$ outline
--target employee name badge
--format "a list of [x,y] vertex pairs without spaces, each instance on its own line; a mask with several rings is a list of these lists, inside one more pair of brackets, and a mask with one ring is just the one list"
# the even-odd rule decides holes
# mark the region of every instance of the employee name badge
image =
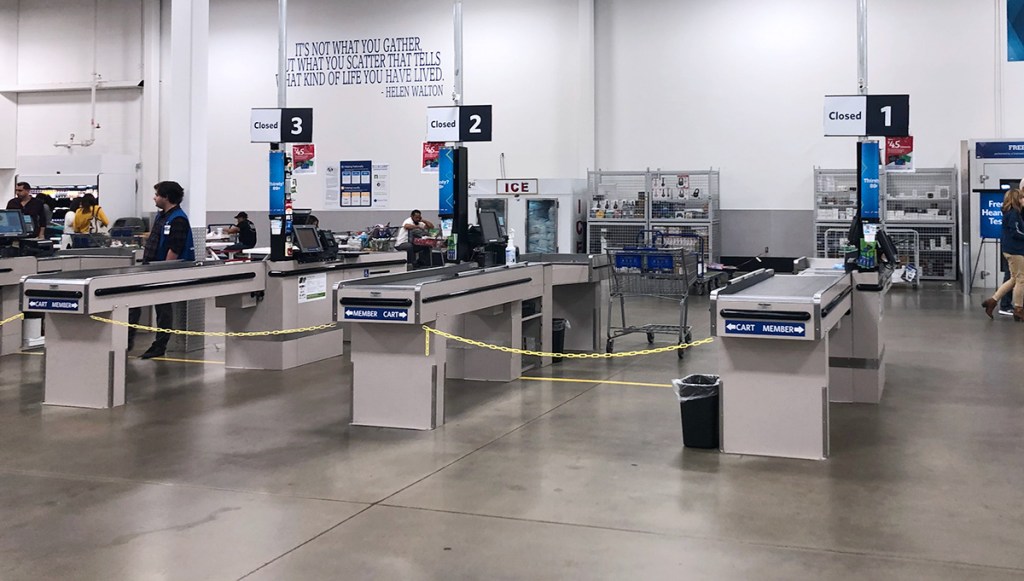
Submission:
[[171,233],[171,227],[170,223],[166,223],[163,228],[163,234],[168,237]]

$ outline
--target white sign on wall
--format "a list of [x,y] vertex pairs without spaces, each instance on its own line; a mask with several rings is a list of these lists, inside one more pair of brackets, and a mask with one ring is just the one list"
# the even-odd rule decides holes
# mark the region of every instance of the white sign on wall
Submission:
[[539,179],[498,179],[496,182],[496,193],[500,195],[530,195],[539,193]]
[[856,96],[826,96],[824,111],[824,136],[858,136],[865,135],[866,121],[866,100],[863,95]]
[[433,142],[455,142],[459,141],[459,107],[427,107],[427,140]]

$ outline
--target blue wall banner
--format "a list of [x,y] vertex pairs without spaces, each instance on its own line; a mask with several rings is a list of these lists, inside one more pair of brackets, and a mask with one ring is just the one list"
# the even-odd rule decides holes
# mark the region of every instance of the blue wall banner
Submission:
[[438,214],[441,216],[449,216],[454,215],[455,180],[454,152],[453,148],[442,148],[439,153],[438,164],[439,207]]
[[975,155],[976,159],[1001,159],[1024,158],[1024,142],[977,142],[975,145]]
[[859,157],[861,162],[859,181],[860,186],[861,216],[863,220],[878,220],[880,216],[880,183],[879,176],[880,154],[878,141],[866,141],[858,144],[860,151]]
[[269,213],[272,215],[285,215],[285,151],[270,151],[269,164]]
[[983,239],[1000,239],[1002,227],[1002,205],[1005,193],[1004,191],[993,190],[989,191],[982,191],[980,194],[980,237]]
[[1007,55],[1008,61],[1024,61],[1024,0],[1007,0]]

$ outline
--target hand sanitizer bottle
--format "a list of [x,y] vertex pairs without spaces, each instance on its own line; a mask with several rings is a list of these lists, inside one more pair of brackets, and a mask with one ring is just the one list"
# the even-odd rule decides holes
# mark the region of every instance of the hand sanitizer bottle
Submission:
[[516,264],[516,248],[514,244],[514,230],[510,228],[507,243],[505,250],[505,257],[506,265],[512,265]]

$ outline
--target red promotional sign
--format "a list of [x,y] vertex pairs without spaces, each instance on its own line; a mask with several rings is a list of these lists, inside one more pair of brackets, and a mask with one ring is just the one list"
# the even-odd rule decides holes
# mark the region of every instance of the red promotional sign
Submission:
[[886,171],[905,171],[910,172],[914,171],[913,164],[913,136],[905,137],[889,137],[885,139],[885,165]]
[[422,152],[421,173],[438,173],[438,161],[440,149],[444,146],[444,142],[423,142]]
[[315,174],[315,144],[296,144],[292,146],[292,161],[293,173],[298,174]]

